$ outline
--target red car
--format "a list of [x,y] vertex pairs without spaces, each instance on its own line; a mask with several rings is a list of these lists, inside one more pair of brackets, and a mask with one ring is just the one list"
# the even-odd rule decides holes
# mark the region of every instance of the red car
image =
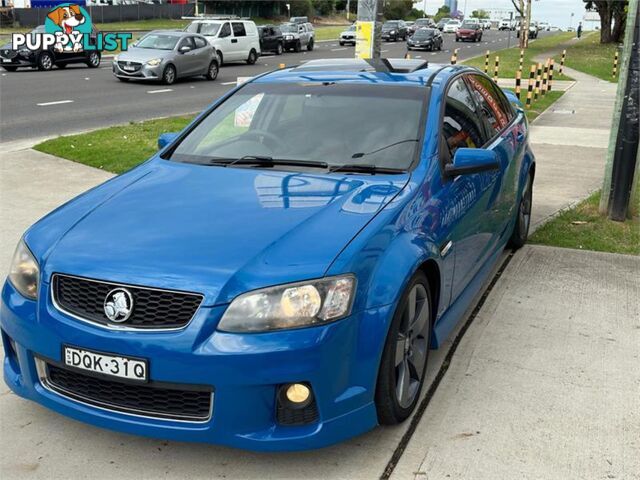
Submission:
[[476,22],[464,21],[458,29],[456,33],[456,42],[470,40],[468,41],[480,42],[482,38],[483,29],[480,23]]

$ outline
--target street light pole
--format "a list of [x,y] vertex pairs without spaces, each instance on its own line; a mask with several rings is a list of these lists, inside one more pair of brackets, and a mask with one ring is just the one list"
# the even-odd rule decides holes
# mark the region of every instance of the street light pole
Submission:
[[356,58],[369,59],[376,61],[380,59],[381,55],[381,30],[383,15],[383,0],[358,0],[358,5],[356,35],[356,47],[355,52]]

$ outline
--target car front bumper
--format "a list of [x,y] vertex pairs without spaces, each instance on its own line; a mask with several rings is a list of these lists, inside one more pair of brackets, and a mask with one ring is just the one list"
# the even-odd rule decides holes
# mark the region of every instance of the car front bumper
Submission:
[[156,66],[150,66],[141,62],[139,69],[137,66],[133,71],[124,69],[119,62],[114,61],[112,64],[112,71],[114,75],[119,78],[125,78],[143,80],[153,80],[158,81],[162,79],[163,71],[165,66],[163,62]]
[[414,49],[422,49],[427,50],[432,48],[433,47],[433,43],[431,42],[427,43],[421,42],[423,43],[407,43],[407,47]]
[[[350,438],[373,428],[377,423],[374,397],[378,366],[384,338],[376,338],[375,331],[384,332],[393,307],[389,305],[353,314],[348,318],[322,326],[295,330],[256,334],[233,334],[216,331],[216,326],[226,307],[201,307],[184,330],[169,332],[139,332],[111,330],[75,319],[57,310],[52,303],[49,285],[42,284],[38,303],[26,300],[6,281],[0,303],[0,323],[5,351],[4,380],[15,393],[62,414],[96,426],[154,438],[213,443],[253,450],[302,450],[322,447]],[[213,391],[212,415],[204,422],[182,421],[130,414],[81,402],[48,389],[38,373],[37,358],[62,363],[62,345],[71,345],[85,349],[147,359],[151,381],[182,385],[208,385]],[[293,382],[308,382],[313,390],[319,417],[312,423],[294,426],[281,424],[276,419],[276,393],[279,386]]]
[[354,37],[340,37],[340,40],[338,40],[342,43],[351,43],[355,45],[356,43],[356,38]]
[[36,56],[33,54],[27,57],[20,55],[16,55],[11,58],[0,56],[0,66],[15,67],[31,67],[37,65]]

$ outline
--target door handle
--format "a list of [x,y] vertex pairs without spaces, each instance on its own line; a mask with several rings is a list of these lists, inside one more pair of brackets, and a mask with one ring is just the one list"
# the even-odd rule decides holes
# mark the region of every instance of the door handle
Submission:
[[231,43],[236,43],[239,41],[236,39],[231,39]]

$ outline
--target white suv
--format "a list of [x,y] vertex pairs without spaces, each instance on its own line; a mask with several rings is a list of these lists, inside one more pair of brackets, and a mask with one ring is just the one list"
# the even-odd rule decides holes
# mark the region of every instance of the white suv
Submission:
[[186,31],[203,35],[216,50],[220,59],[220,64],[225,63],[241,61],[245,61],[249,64],[254,64],[257,60],[261,52],[258,31],[254,22],[249,20],[235,19],[210,19],[204,18],[192,21],[185,29]]

